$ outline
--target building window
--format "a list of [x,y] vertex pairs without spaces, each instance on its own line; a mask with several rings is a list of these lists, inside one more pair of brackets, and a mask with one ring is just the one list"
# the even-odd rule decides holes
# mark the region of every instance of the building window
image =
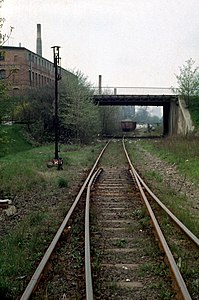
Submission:
[[34,72],[32,72],[32,84],[34,87],[35,75],[34,77]]
[[32,77],[32,73],[30,69],[29,72],[29,78],[30,84],[31,86]]
[[6,70],[2,69],[1,71],[0,69],[0,80],[3,79],[7,78],[6,77]]
[[13,91],[18,91],[19,89],[19,87],[15,87],[14,86]]
[[0,51],[0,61],[5,60],[5,51]]

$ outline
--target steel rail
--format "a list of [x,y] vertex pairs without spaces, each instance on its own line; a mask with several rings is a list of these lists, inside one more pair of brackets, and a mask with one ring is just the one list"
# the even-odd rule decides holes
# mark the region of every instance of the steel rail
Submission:
[[140,176],[136,170],[133,166],[134,165],[130,164],[132,170],[133,168],[134,172],[143,186],[151,196],[156,202],[168,215],[176,224],[187,236],[198,248],[199,246],[199,240],[184,224],[168,209],[161,201],[150,189],[143,180]]
[[102,150],[99,155],[93,166],[93,167],[86,179],[80,190],[67,214],[49,246],[44,255],[28,284],[20,300],[28,300],[38,284],[41,277],[44,269],[56,246],[60,238],[62,233],[67,225],[68,221],[72,214],[84,191],[100,159],[108,145],[110,141],[109,141]]
[[86,299],[89,300],[93,300],[93,291],[91,266],[90,251],[90,239],[89,216],[89,208],[91,187],[93,183],[100,174],[102,172],[102,168],[99,168],[93,175],[90,180],[87,189],[86,201],[85,218],[85,271],[86,291]]
[[141,183],[147,191],[157,203],[169,216],[188,237],[195,245],[199,247],[199,240],[184,224],[168,209],[160,200],[157,196],[155,196],[148,186],[145,183],[137,172],[135,169],[135,171],[136,175]]
[[130,160],[129,156],[125,147],[124,140],[123,141],[123,147],[128,161],[131,169],[130,172],[131,174],[135,179],[141,194],[146,206],[152,222],[160,242],[162,247],[164,251],[169,264],[169,266],[175,279],[176,284],[178,288],[177,289],[178,294],[180,297],[180,299],[187,300],[191,300],[191,297],[185,283],[183,278],[180,272],[174,259],[170,249],[163,234],[156,218],[147,198],[144,192],[140,182],[138,178],[134,168]]

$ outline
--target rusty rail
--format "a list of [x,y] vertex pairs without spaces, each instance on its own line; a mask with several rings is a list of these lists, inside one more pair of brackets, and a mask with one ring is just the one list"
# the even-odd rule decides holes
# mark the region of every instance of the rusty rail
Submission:
[[139,175],[135,169],[134,168],[136,175],[137,176],[140,182],[144,187],[147,191],[161,208],[166,212],[169,216],[188,237],[195,245],[199,247],[199,240],[184,224],[168,209],[160,200],[157,196],[155,196],[148,186],[145,183]]
[[[85,268],[86,290],[86,299],[93,300],[92,274],[91,271],[90,248],[89,216],[89,207],[90,193],[92,185],[95,181],[102,169],[99,169],[95,172],[97,165],[105,150],[109,143],[107,143],[101,152],[96,161],[93,167],[81,188],[70,209],[62,223],[49,247],[31,279],[20,300],[28,300],[35,289],[42,275],[44,269],[54,249],[74,210],[81,197],[83,192],[87,186],[86,206],[85,215]],[[194,237],[194,235],[176,218],[161,202],[150,190],[138,174],[132,164],[126,149],[124,141],[123,139],[123,146],[130,168],[130,174],[134,177],[150,216],[158,237],[160,241],[162,247],[168,260],[171,271],[174,276],[178,294],[180,299],[191,300],[191,298],[181,274],[176,264],[172,254],[166,241],[161,230],[157,220],[151,208],[148,199],[143,189],[144,187],[147,191],[156,201],[169,215],[184,232],[198,245],[198,239]]]
[[93,300],[93,295],[92,278],[90,252],[90,237],[89,218],[89,209],[90,195],[91,187],[93,183],[100,174],[102,172],[102,168],[99,168],[93,175],[89,182],[87,189],[86,201],[85,218],[85,271],[86,291],[86,299],[91,300]]
[[171,252],[169,247],[163,234],[161,230],[157,220],[145,194],[138,176],[136,171],[132,164],[126,149],[125,146],[124,139],[123,142],[123,146],[129,165],[131,170],[130,171],[131,175],[134,177],[146,206],[152,222],[160,242],[162,247],[164,251],[169,264],[170,269],[174,277],[177,288],[177,292],[179,297],[179,299],[187,300],[191,300],[191,297],[184,281]]
[[73,203],[69,211],[63,221],[52,241],[38,266],[25,290],[20,300],[28,300],[37,286],[47,263],[49,260],[61,236],[61,235],[65,228],[73,212],[83,193],[99,161],[109,143],[109,141],[102,150],[93,166],[93,167],[86,179],[80,190]]

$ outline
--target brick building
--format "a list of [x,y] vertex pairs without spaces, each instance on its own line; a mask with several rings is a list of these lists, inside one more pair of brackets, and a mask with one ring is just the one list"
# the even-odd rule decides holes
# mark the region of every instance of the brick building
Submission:
[[[5,80],[9,82],[10,88],[13,92],[13,94],[28,88],[37,88],[42,87],[53,84],[54,80],[54,67],[53,63],[39,55],[23,47],[16,47],[4,46],[0,48],[0,80]],[[62,68],[62,73],[68,74],[72,75],[73,74]]]

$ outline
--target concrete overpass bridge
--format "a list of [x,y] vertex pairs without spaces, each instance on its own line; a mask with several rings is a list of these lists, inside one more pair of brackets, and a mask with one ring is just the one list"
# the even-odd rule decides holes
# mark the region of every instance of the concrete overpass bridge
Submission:
[[178,123],[178,119],[179,101],[178,96],[174,95],[170,88],[144,87],[114,87],[108,88],[103,87],[99,87],[94,89],[94,102],[101,106],[110,106],[114,105],[123,106],[159,106],[163,107],[163,135],[169,135],[177,133]]

